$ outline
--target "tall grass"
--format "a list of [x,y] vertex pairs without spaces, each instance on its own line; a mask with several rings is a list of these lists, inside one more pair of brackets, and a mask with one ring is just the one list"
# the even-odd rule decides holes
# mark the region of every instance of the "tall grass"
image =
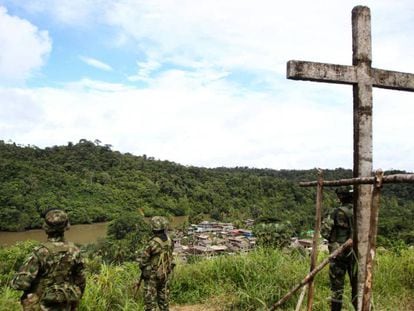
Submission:
[[7,286],[3,286],[1,287],[0,288],[0,310],[15,311],[20,311],[21,309],[19,298],[22,294],[12,289],[11,288]]
[[31,241],[21,242],[9,247],[0,247],[0,289],[11,281],[15,271],[17,271],[24,261],[29,253],[39,243]]
[[137,299],[133,286],[136,281],[139,274],[137,265],[133,263],[125,263],[124,265],[118,266],[112,266],[104,264],[101,265],[100,272],[95,274],[89,274],[87,282],[87,286],[80,306],[80,310],[90,311],[107,310],[142,310],[142,299]]
[[[288,252],[271,249],[258,249],[250,253],[231,256],[224,256],[198,260],[191,264],[178,264],[173,274],[171,285],[171,303],[176,305],[191,304],[204,304],[219,310],[264,310],[278,300],[305,276],[309,269],[309,258],[297,252]],[[88,266],[88,277],[86,290],[79,309],[92,311],[99,310],[143,310],[142,291],[134,298],[133,285],[139,275],[138,266],[134,263],[127,263],[117,266],[102,264],[98,261],[89,261]],[[403,311],[414,310],[414,249],[409,249],[399,252],[384,252],[379,254],[375,268],[373,301],[374,311],[396,310]],[[316,278],[316,287],[314,305],[314,311],[329,310],[329,300],[330,294],[328,272],[326,268]],[[18,310],[18,301],[19,293],[4,285],[0,289],[0,310]],[[353,310],[350,301],[350,290],[347,279],[343,310]],[[282,310],[290,310],[294,309],[298,296],[296,295],[283,306]]]
[[277,250],[259,249],[251,253],[243,255],[218,257],[208,260],[204,260],[188,266],[179,266],[173,279],[172,285],[173,301],[177,303],[200,302],[215,296],[223,296],[223,302],[215,301],[223,307],[236,310],[255,310],[264,309],[267,304],[281,296],[292,284],[291,280],[300,279],[308,269],[307,259],[295,253],[289,255]]
[[414,249],[412,248],[396,252],[385,251],[384,253],[380,253],[377,258],[374,279],[374,291],[373,304],[376,310],[414,310]]

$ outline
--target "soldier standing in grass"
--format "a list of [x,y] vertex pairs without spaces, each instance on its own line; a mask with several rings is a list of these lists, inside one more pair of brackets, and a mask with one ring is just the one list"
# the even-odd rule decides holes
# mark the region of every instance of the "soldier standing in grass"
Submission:
[[145,311],[150,311],[157,310],[157,305],[161,311],[169,311],[169,277],[174,267],[173,256],[173,244],[167,233],[168,222],[164,217],[156,216],[151,219],[151,224],[153,235],[140,257],[139,261],[141,272],[141,276],[144,281],[144,293]]
[[[344,242],[353,237],[353,193],[351,188],[340,188],[335,191],[340,202],[340,206],[333,209],[333,210],[328,217],[324,219],[321,229],[321,235],[328,240],[329,253],[332,253],[341,246]],[[356,268],[354,255],[352,249],[350,249],[337,256],[337,257],[331,260],[330,265],[329,272],[332,295],[331,300],[331,311],[340,311],[342,307],[342,300],[344,289],[344,285],[345,275],[348,274],[352,285],[356,275],[355,267]],[[352,287],[352,302],[356,310],[356,288]]]
[[84,263],[79,250],[73,243],[65,241],[63,232],[69,228],[69,220],[67,215],[64,211],[57,209],[50,209],[45,215],[43,228],[44,228],[48,237],[47,242],[36,248],[22,266],[11,282],[13,288],[24,291],[20,301],[24,311],[36,311],[40,310],[45,311],[76,310],[84,291],[86,282],[84,272]]

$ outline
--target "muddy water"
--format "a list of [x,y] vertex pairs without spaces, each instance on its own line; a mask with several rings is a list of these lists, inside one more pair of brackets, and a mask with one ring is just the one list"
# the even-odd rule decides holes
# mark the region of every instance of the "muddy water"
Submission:
[[[71,241],[75,243],[82,244],[94,243],[100,238],[106,237],[107,228],[109,223],[105,221],[105,223],[86,224],[80,225],[71,225],[70,229],[64,233],[67,240]],[[9,246],[15,244],[16,242],[28,240],[36,240],[41,242],[46,241],[46,236],[44,230],[40,229],[30,230],[22,232],[8,232],[0,231],[0,246]],[[172,226],[176,228],[181,226],[187,220],[187,216],[178,216],[172,218]]]
[[[96,242],[98,238],[102,238],[106,236],[107,226],[108,228],[108,223],[107,222],[103,223],[88,224],[78,225],[71,225],[70,229],[65,232],[65,237],[70,241],[80,244],[85,244],[92,243]],[[43,229],[35,229],[22,232],[0,232],[0,245],[7,246],[15,244],[16,242],[28,240],[36,240],[42,242],[46,241],[46,235]]]

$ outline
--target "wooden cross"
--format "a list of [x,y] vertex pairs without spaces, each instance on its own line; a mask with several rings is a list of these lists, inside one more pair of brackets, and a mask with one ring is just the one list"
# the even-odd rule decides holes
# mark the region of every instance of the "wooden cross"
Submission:
[[[353,86],[354,143],[354,154],[353,177],[370,177],[373,171],[372,164],[372,87],[376,87],[397,90],[414,91],[414,74],[384,70],[371,67],[372,58],[371,47],[371,21],[370,8],[363,6],[355,6],[352,11],[352,35],[353,57],[352,66],[291,60],[287,64],[287,78],[290,79],[332,83],[349,84]],[[355,223],[354,238],[354,249],[358,259],[358,275],[357,279],[358,293],[358,310],[362,310],[362,304],[361,297],[363,296],[365,280],[367,273],[367,254],[369,247],[369,239],[371,212],[372,184],[361,184],[355,189],[356,199],[354,206]]]

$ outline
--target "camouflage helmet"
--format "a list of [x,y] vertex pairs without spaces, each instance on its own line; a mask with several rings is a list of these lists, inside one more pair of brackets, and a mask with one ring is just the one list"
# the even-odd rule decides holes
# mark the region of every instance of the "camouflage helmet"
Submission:
[[341,201],[351,202],[353,198],[353,187],[351,186],[349,187],[342,187],[335,190],[337,191],[335,191],[340,201],[343,202]]
[[153,216],[151,220],[151,227],[153,231],[159,231],[167,229],[168,225],[168,222],[166,218],[161,216]]
[[47,211],[44,217],[44,226],[43,226],[46,231],[63,231],[69,228],[69,219],[67,213],[59,209],[52,209]]

